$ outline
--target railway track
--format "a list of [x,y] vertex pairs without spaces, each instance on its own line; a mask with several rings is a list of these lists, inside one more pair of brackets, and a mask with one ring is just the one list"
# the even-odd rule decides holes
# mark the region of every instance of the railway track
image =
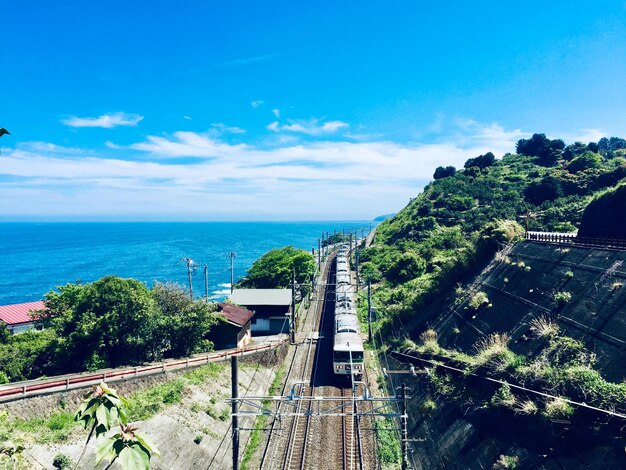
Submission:
[[[276,419],[272,420],[266,445],[261,460],[259,470],[279,468],[284,469],[304,469],[305,465],[310,427],[310,411],[311,403],[298,401],[293,412],[299,414],[306,410],[305,416],[293,416],[287,426],[288,432],[286,445],[281,446],[281,440],[284,440],[282,423]],[[294,393],[301,396],[314,381],[316,371],[312,360],[317,352],[317,348],[312,333],[319,330],[326,306],[326,292],[322,284],[318,286],[318,290],[314,317],[310,318],[310,311],[306,314],[300,330],[309,334],[306,343],[306,352],[302,354],[302,345],[298,345],[292,357],[282,391],[283,396],[290,391],[287,389],[295,376],[297,377],[294,387]],[[327,279],[332,260],[328,260],[324,268],[322,279]],[[277,412],[282,410],[282,403],[278,403]]]

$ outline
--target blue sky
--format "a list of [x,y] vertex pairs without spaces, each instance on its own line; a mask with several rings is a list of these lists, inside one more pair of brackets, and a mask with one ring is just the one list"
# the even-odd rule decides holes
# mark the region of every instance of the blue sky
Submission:
[[0,218],[7,220],[201,220],[367,219],[401,209],[428,181],[437,165],[462,165],[466,159],[491,150],[498,156],[514,149],[514,142],[537,131],[572,142],[626,135],[626,1],[464,1],[318,2],[114,1],[26,1],[1,3],[0,28],[0,124],[13,134],[0,138]]

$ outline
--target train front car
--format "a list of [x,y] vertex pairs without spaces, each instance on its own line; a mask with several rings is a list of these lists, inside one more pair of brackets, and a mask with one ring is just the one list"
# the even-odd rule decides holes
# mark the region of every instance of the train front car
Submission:
[[363,372],[364,362],[363,344],[356,315],[350,314],[340,314],[336,315],[334,344],[333,355],[333,365],[334,373],[338,375],[348,375],[352,374],[356,380],[361,380]]

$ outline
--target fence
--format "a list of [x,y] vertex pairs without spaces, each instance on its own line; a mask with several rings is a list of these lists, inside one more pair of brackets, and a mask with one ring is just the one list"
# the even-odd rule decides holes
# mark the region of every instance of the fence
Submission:
[[190,357],[185,359],[165,361],[144,366],[119,369],[110,369],[93,373],[68,375],[41,380],[13,383],[0,386],[0,402],[5,402],[17,400],[31,396],[53,393],[57,393],[68,390],[87,387],[91,385],[99,384],[101,381],[112,382],[159,374],[170,371],[199,366],[207,363],[223,361],[232,356],[244,356],[257,353],[266,350],[274,349],[287,342],[289,338],[285,337],[274,342],[251,347],[218,351],[213,353]]
[[626,249],[626,239],[596,238],[590,238],[578,237],[576,234],[568,233],[540,232],[528,231],[526,234],[526,239],[531,241],[572,245],[586,247],[593,247],[619,249]]

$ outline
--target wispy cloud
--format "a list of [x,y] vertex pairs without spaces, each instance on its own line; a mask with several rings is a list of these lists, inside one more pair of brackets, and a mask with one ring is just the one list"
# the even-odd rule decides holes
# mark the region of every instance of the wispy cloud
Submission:
[[263,105],[264,103],[264,101],[262,100],[255,100],[250,103],[252,107],[256,109]]
[[272,109],[272,113],[274,114],[277,119],[281,118],[280,117],[280,110],[278,109]]
[[311,119],[307,121],[289,121],[289,124],[281,124],[277,121],[270,123],[266,128],[274,132],[286,132],[301,133],[314,136],[333,133],[343,128],[349,128],[348,124],[342,121],[329,121],[321,123],[318,119]]
[[145,118],[143,116],[136,114],[129,114],[121,112],[108,114],[97,117],[81,117],[71,116],[60,121],[67,126],[80,128],[85,127],[107,128],[112,128],[120,126],[135,126]]
[[[68,149],[65,155],[62,147],[39,143],[5,151],[0,162],[0,173],[14,179],[0,184],[0,213],[5,215],[44,214],[106,214],[141,214],[145,217],[158,218],[177,213],[179,218],[336,218],[366,218],[400,209],[431,179],[434,169],[442,164],[461,167],[467,159],[491,150],[498,154],[513,151],[516,137],[529,134],[516,130],[508,130],[496,124],[482,124],[472,121],[458,126],[458,134],[438,143],[400,143],[383,140],[359,141],[354,140],[302,142],[285,141],[272,147],[224,142],[210,133],[180,132],[159,136],[152,135],[127,147],[108,144],[121,158],[111,158],[110,153],[98,157],[85,150],[83,158],[76,158],[76,149]],[[310,204],[310,194],[316,194],[316,204]],[[292,137],[276,133],[276,137]]]
[[237,126],[229,126],[223,123],[212,123],[212,128],[221,133],[239,134],[243,134],[246,132],[245,129],[241,128]]

